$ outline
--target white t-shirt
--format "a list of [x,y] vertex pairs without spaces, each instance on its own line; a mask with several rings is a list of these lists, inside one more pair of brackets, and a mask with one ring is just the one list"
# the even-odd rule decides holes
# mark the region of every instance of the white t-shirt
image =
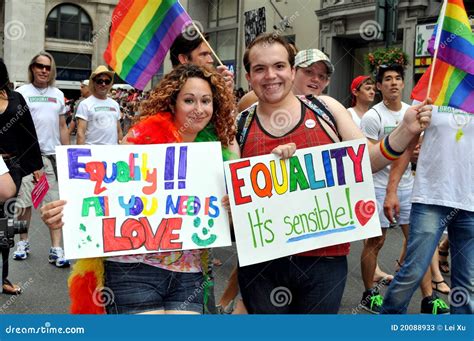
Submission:
[[2,175],[8,172],[9,172],[9,171],[4,161],[2,156],[0,156],[0,175]]
[[103,100],[91,95],[80,103],[76,113],[76,117],[87,121],[87,126],[85,134],[85,143],[89,145],[116,145],[118,141],[117,123],[120,118],[120,108],[117,102],[109,98]]
[[361,119],[353,108],[352,107],[347,109],[350,113],[352,117],[353,120],[360,129],[361,123]]
[[[403,102],[401,110],[397,112],[392,111],[387,108],[383,102],[380,102],[367,111],[364,115],[361,121],[361,129],[367,138],[374,140],[379,141],[391,133],[403,119],[405,113],[409,106],[409,105]],[[390,170],[390,165],[373,174],[374,186],[376,188],[387,188]],[[409,164],[400,181],[398,189],[407,189],[413,187],[413,177],[410,164]]]
[[[426,129],[418,159],[413,191],[412,202],[456,208],[474,212],[474,115],[449,107],[444,106],[438,107],[433,105],[433,112],[430,126]],[[463,134],[456,142],[456,134],[461,127]]]
[[16,91],[22,94],[30,110],[34,123],[39,142],[41,153],[44,155],[50,155],[55,154],[55,147],[61,144],[60,139],[59,116],[66,114],[66,109],[64,101],[64,96],[63,92],[56,88],[50,86],[45,89],[38,89],[31,84],[27,84],[18,88]]

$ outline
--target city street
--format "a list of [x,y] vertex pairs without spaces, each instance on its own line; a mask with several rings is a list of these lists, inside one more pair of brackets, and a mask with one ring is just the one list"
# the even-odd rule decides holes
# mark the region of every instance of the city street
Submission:
[[[0,295],[0,314],[67,314],[69,310],[69,301],[67,287],[67,279],[70,269],[59,269],[47,262],[50,239],[48,230],[39,217],[38,212],[34,212],[30,233],[31,251],[30,256],[27,260],[21,261],[10,260],[10,280],[15,283],[21,283],[23,294],[19,296]],[[363,291],[359,261],[362,242],[354,242],[351,247],[351,253],[349,257],[349,269],[347,282],[339,314],[368,314],[358,307]],[[215,256],[222,261],[223,265],[215,268],[216,282],[216,302],[220,298],[226,285],[226,281],[237,260],[236,246],[224,248],[215,249]],[[382,269],[388,272],[394,270],[402,242],[402,234],[400,229],[392,229],[388,231],[386,242],[381,252],[379,263]],[[416,314],[420,311],[421,296],[418,289],[409,307],[409,313]],[[447,296],[441,297],[447,302]],[[382,293],[386,290],[383,286]]]

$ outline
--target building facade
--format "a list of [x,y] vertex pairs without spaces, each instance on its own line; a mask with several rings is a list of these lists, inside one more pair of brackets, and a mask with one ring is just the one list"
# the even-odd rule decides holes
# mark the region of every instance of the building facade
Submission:
[[[272,32],[294,43],[298,49],[318,48],[327,53],[336,68],[327,93],[345,104],[349,104],[349,85],[354,76],[368,73],[364,58],[367,53],[385,45],[379,38],[381,27],[376,18],[376,3],[390,1],[396,4],[396,17],[395,42],[391,45],[403,48],[409,55],[411,62],[407,69],[404,99],[408,100],[409,94],[416,80],[430,62],[430,58],[423,52],[419,53],[420,39],[425,41],[439,13],[441,0],[207,0],[181,0],[182,4],[199,28],[210,35],[210,43],[223,63],[235,72],[236,87],[248,88],[242,61],[246,45],[260,32]],[[32,56],[43,49],[54,54],[58,69],[58,86],[63,90],[79,90],[79,81],[86,78],[97,65],[104,64],[103,53],[108,44],[112,13],[119,0],[78,0],[72,1],[50,0],[30,0],[20,1],[2,0],[0,4],[0,33],[4,38],[0,50],[10,73],[10,78],[18,84],[27,82],[27,66]],[[172,70],[168,57],[163,66],[151,82],[150,87],[155,86],[163,74]],[[466,0],[464,2],[471,20],[474,24],[474,1]]]
[[5,1],[1,2],[1,12],[3,44],[0,48],[0,55],[2,55],[9,70],[11,80],[18,84],[28,82],[27,67],[32,57],[41,50],[49,51],[55,58],[58,70],[57,79],[57,86],[66,92],[70,90],[78,90],[80,81],[88,78],[91,72],[96,66],[104,63],[102,55],[108,43],[112,11],[119,0],[104,0],[100,1],[86,0],[67,1],[47,0]]

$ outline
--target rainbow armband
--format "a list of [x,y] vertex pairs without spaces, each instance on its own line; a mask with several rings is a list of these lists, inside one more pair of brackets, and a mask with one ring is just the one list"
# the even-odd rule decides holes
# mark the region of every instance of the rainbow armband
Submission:
[[403,153],[403,150],[402,152],[398,152],[394,150],[393,149],[390,145],[389,142],[389,135],[387,135],[380,143],[380,150],[383,156],[389,160],[393,161],[399,158]]

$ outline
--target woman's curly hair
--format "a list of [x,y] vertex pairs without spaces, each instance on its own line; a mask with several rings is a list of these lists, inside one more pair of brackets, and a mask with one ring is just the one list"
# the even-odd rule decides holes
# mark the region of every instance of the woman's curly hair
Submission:
[[177,97],[188,78],[199,78],[207,81],[211,88],[213,99],[213,114],[210,123],[212,123],[216,131],[219,140],[225,148],[231,143],[235,136],[236,132],[234,115],[235,105],[235,101],[233,93],[225,84],[224,77],[216,72],[191,64],[185,64],[177,67],[167,74],[150,94],[150,98],[141,104],[140,120],[151,115],[159,114],[161,112],[172,112],[172,108],[176,103]]

